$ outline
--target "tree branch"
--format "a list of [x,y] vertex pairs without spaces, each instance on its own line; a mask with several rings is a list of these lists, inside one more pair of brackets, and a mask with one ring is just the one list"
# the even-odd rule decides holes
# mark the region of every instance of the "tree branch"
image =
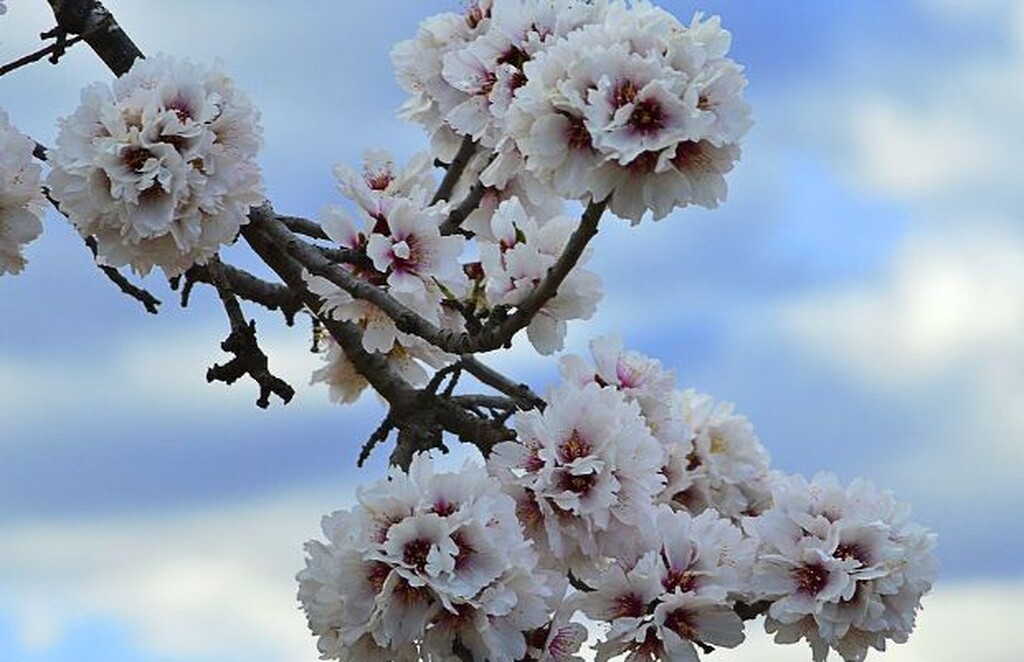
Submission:
[[56,63],[55,58],[59,57],[69,48],[84,39],[83,35],[79,35],[67,40],[62,44],[56,42],[4,65],[0,66],[0,76],[3,76],[25,66],[40,60],[51,54],[51,62]]
[[142,58],[143,54],[121,28],[112,15],[101,3],[95,0],[48,0],[57,22],[57,27],[50,35],[57,38],[57,46],[66,45],[66,35],[80,35],[115,75],[120,76],[127,72],[136,59]]
[[509,397],[517,404],[520,409],[531,409],[535,408],[543,410],[547,403],[530,389],[526,384],[514,382],[495,370],[484,364],[471,355],[463,355],[459,361],[460,365],[482,383],[493,388]]
[[271,394],[277,395],[286,405],[294,395],[294,389],[283,380],[270,373],[268,366],[268,359],[257,344],[255,324],[253,320],[245,321],[241,307],[231,287],[224,269],[218,258],[214,256],[207,263],[207,270],[213,284],[219,295],[230,322],[231,332],[228,337],[221,345],[222,350],[235,354],[235,358],[223,365],[216,364],[207,371],[207,382],[222,381],[230,385],[246,373],[260,386],[260,394],[256,404],[263,409],[268,408]]
[[[293,326],[295,316],[303,307],[303,302],[292,290],[282,284],[265,281],[237,267],[221,262],[220,267],[231,291],[244,300],[252,302],[271,310],[280,310],[289,326]],[[184,273],[185,282],[182,294],[182,306],[187,306],[187,293],[195,282],[215,285],[214,276],[209,265],[195,264]]]
[[314,222],[305,218],[293,216],[278,215],[277,218],[280,221],[294,233],[304,235],[314,239],[329,240],[329,237],[320,224]]
[[444,177],[433,197],[430,204],[448,200],[477,148],[476,144],[471,137],[467,135],[463,139],[458,151],[451,164],[447,164],[447,169]]

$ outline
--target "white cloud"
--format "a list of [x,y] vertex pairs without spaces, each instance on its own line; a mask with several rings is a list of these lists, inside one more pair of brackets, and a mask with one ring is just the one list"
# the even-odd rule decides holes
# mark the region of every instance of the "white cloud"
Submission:
[[[958,21],[973,15],[987,19],[993,27],[986,45],[956,61],[945,52],[902,52],[899,44],[872,48],[879,63],[887,62],[903,76],[854,81],[831,100],[840,123],[838,130],[843,169],[868,190],[914,204],[936,216],[981,207],[999,207],[1017,223],[1024,202],[1018,182],[1024,162],[1024,98],[1024,4],[1017,2],[959,2],[955,0],[928,0],[943,12],[958,12]],[[949,30],[957,30],[960,24],[952,23]]]
[[62,629],[81,619],[111,619],[126,629],[134,642],[143,648],[178,658],[193,655],[229,662],[256,659],[302,662],[314,658],[315,647],[297,608],[293,576],[302,565],[301,543],[315,535],[320,516],[341,504],[325,491],[232,506],[212,511],[119,519],[52,521],[0,527],[0,609],[17,617],[25,643],[40,648],[59,640]]
[[955,234],[911,235],[895,256],[889,271],[876,281],[856,283],[843,289],[822,292],[794,302],[779,313],[784,326],[799,341],[821,357],[865,381],[872,388],[891,390],[925,385],[966,366],[975,371],[987,362],[1000,363],[1010,356],[1024,356],[1024,245],[993,230],[966,229]]

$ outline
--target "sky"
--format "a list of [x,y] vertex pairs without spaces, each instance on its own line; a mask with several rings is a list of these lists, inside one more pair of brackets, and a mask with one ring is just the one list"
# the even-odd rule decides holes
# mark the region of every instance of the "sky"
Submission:
[[[915,517],[939,534],[940,577],[909,643],[869,657],[899,662],[1017,661],[1024,637],[1016,619],[1024,605],[1024,530],[1019,505],[1024,497],[1024,191],[1024,3],[1014,0],[663,1],[686,22],[695,11],[719,14],[733,35],[733,56],[746,67],[755,121],[724,205],[715,211],[684,209],[657,223],[603,222],[590,266],[603,277],[606,295],[593,320],[570,325],[568,349],[580,353],[593,336],[611,332],[675,370],[679,382],[731,401],[752,420],[777,469],[811,475],[820,470],[868,478],[913,504]],[[201,289],[185,311],[158,276],[143,281],[165,303],[159,316],[148,315],[101,276],[77,235],[60,217],[50,213],[23,275],[0,278],[0,661],[215,662],[315,660],[316,652],[294,598],[303,542],[316,536],[320,516],[351,503],[357,483],[381,477],[386,452],[357,472],[354,458],[383,413],[372,395],[345,409],[329,403],[324,389],[306,385],[320,359],[308,353],[309,329],[251,309],[273,367],[299,389],[293,403],[259,411],[251,384],[205,384],[205,368],[227,358],[217,347],[229,330],[214,295]],[[403,96],[390,70],[388,51],[430,13],[459,7],[459,2],[285,3],[264,0],[166,3],[107,0],[106,4],[143,51],[221,62],[262,111],[265,146],[260,158],[270,199],[280,211],[314,218],[323,205],[340,202],[330,168],[340,160],[356,166],[365,147],[384,147],[403,158],[426,146],[422,132],[394,117]],[[54,142],[57,118],[73,112],[81,86],[110,76],[87,48],[77,47],[57,67],[41,62],[0,79],[0,104],[18,127],[42,143]],[[10,0],[0,22],[0,62],[37,49],[36,36],[53,22],[42,0]],[[489,362],[542,390],[556,378],[555,364],[519,345]],[[749,645],[710,659],[810,660],[806,647],[769,645],[754,631]],[[243,249],[229,249],[225,259],[256,268]]]

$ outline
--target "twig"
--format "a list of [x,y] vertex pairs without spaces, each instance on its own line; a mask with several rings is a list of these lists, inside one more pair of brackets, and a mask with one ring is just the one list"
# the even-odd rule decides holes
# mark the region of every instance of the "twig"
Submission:
[[301,217],[278,215],[277,218],[280,221],[294,233],[304,235],[316,239],[329,240],[329,237],[321,225],[310,220]]
[[521,409],[544,409],[547,403],[530,389],[526,384],[514,382],[492,368],[484,364],[471,355],[463,355],[459,361],[463,368],[482,383],[495,389],[513,399]]
[[257,345],[255,321],[245,321],[241,307],[231,288],[223,266],[215,255],[208,261],[207,266],[213,285],[217,290],[231,325],[231,331],[228,337],[220,346],[225,351],[235,354],[235,358],[223,365],[216,364],[207,370],[207,382],[220,381],[231,384],[247,373],[260,386],[260,394],[256,402],[258,407],[266,409],[269,405],[271,395],[277,395],[286,405],[294,395],[294,389],[283,380],[270,373],[268,366],[268,358]]
[[479,207],[480,203],[487,191],[487,187],[481,182],[477,181],[471,188],[463,200],[460,204],[450,211],[448,217],[439,227],[441,235],[450,235],[459,232],[461,225],[469,215]]
[[431,201],[431,205],[441,201],[448,200],[477,148],[476,144],[471,137],[467,135],[463,139],[458,151],[453,160],[448,166],[444,177]]
[[357,467],[362,468],[365,463],[369,458],[372,452],[377,446],[386,441],[391,432],[396,426],[394,422],[390,411],[378,428],[374,432],[363,446],[357,461]]
[[[72,38],[64,40],[62,44],[59,40],[54,43],[4,65],[0,66],[0,76],[3,76],[29,64],[33,63],[42,59],[48,55],[52,55],[58,57],[64,53],[66,49],[84,40],[84,35],[78,35]],[[51,62],[56,63],[52,58]]]
[[[146,290],[133,284],[114,267],[96,263],[98,268],[125,294],[139,301],[150,314],[155,314],[159,312],[158,307],[163,303]],[[98,247],[95,238],[90,236],[85,239],[85,243],[89,248],[94,258],[98,256]],[[52,199],[51,203],[56,204]]]
[[[246,271],[220,261],[220,267],[231,291],[244,300],[252,302],[271,310],[280,310],[289,326],[293,326],[296,313],[302,309],[304,304],[298,296],[285,285],[262,280]],[[188,294],[196,282],[214,285],[214,276],[209,266],[197,264],[188,269],[184,275],[185,282],[182,291],[182,307],[187,306]]]

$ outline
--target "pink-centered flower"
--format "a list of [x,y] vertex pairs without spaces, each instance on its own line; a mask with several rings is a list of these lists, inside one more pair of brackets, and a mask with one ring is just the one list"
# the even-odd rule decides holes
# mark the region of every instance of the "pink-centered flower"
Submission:
[[220,72],[164,55],[137,61],[129,72],[110,85],[96,84],[83,90],[81,106],[70,116],[61,120],[61,130],[49,160],[54,165],[46,182],[53,197],[82,235],[96,237],[99,261],[112,266],[129,265],[142,275],[159,265],[169,277],[179,274],[195,263],[204,263],[224,245],[232,242],[247,219],[248,209],[263,201],[262,180],[255,158],[260,142],[259,115],[246,97]]
[[33,142],[10,124],[6,114],[0,109],[0,275],[7,273],[18,274],[24,267],[26,262],[22,252],[25,245],[39,236],[43,230],[41,222],[45,202],[41,188],[41,168],[32,161]]

